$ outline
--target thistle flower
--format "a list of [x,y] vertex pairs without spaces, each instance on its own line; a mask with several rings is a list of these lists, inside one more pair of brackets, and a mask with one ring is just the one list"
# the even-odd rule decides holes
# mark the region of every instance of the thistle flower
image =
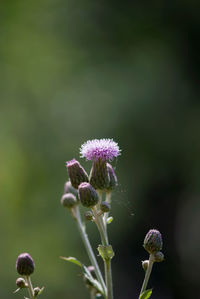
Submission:
[[87,161],[88,160],[96,160],[100,159],[104,160],[111,161],[120,154],[120,150],[118,144],[111,139],[93,139],[95,140],[90,140],[86,142],[81,146],[80,151],[81,157],[85,157]]
[[17,277],[16,284],[18,288],[26,288],[27,287],[27,283],[26,283],[24,278],[20,277],[18,279]]
[[107,163],[106,162],[107,168],[109,179],[109,183],[107,189],[108,191],[112,191],[116,187],[118,182],[117,181],[117,177],[113,168],[111,164]]
[[96,191],[90,184],[85,182],[86,183],[82,183],[79,185],[78,192],[79,198],[83,206],[87,207],[91,207],[95,206],[98,202],[98,195]]
[[154,261],[156,262],[160,262],[164,261],[164,254],[160,251],[155,253],[154,254]]
[[111,208],[110,205],[110,204],[105,201],[103,201],[102,203],[101,201],[100,208],[103,213],[108,212],[109,212]]
[[71,181],[67,181],[64,186],[64,193],[71,193],[75,195],[76,197],[78,193],[77,189],[76,189],[72,186]]
[[110,162],[114,158],[120,155],[120,150],[118,144],[111,139],[93,139],[95,140],[90,140],[84,143],[81,147],[80,151],[81,157],[85,157],[87,161],[92,159],[93,163],[90,175],[90,184],[96,189],[101,190],[105,190],[108,188],[110,188],[109,183],[109,171],[106,164],[109,159]]
[[163,243],[162,241],[162,237],[161,233],[157,230],[155,229],[151,229],[146,235],[144,241],[144,246],[145,250],[149,252],[149,254],[151,254],[160,251],[162,248]]
[[85,170],[84,169],[77,160],[73,159],[73,160],[66,162],[66,166],[68,171],[68,173],[72,186],[76,189],[78,189],[78,186],[83,182],[88,182],[88,176]]
[[71,193],[67,193],[63,195],[61,199],[61,205],[62,203],[63,207],[66,207],[70,209],[74,207],[76,205],[77,205],[78,202],[76,196]]
[[16,262],[16,266],[17,272],[21,275],[29,276],[30,275],[34,272],[34,266],[35,268],[34,262],[31,256],[27,253],[23,253],[19,255]]
[[109,175],[106,163],[106,161],[99,158],[98,160],[94,160],[93,163],[90,174],[90,183],[95,189],[100,190],[107,190],[107,189],[109,185]]

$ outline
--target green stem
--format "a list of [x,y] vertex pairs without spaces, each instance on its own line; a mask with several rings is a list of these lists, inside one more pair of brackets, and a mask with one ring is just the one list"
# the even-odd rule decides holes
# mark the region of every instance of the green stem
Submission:
[[34,299],[35,298],[34,294],[34,290],[31,282],[30,276],[25,276],[27,284],[28,284],[28,288],[30,299]]
[[[102,245],[105,246],[109,246],[108,236],[107,235],[107,231],[103,221],[102,215],[99,216],[96,207],[95,207],[93,208],[92,209],[95,217],[95,221],[101,237]],[[107,299],[113,299],[113,290],[112,277],[111,262],[111,258],[104,260],[105,279],[106,280],[107,292]]]
[[149,262],[148,267],[146,271],[145,276],[141,290],[140,295],[145,291],[149,280],[153,265],[154,261],[154,257],[153,254],[150,254],[149,258]]
[[92,288],[90,292],[90,299],[96,299],[96,289]]
[[112,277],[111,263],[111,259],[107,259],[109,260],[106,260],[105,265],[106,263],[106,277],[107,293],[107,298],[109,299],[113,299],[113,292]]
[[76,207],[76,210],[74,209],[75,210],[74,217],[76,221],[81,237],[86,249],[88,255],[91,263],[94,267],[97,278],[101,284],[102,286],[103,291],[106,297],[107,290],[106,289],[105,283],[104,281],[100,270],[94,254],[89,240],[84,227],[81,219],[79,207]]

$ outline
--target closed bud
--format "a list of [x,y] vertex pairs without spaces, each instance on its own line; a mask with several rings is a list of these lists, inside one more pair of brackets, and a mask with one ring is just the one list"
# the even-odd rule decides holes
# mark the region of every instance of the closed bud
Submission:
[[34,272],[34,262],[31,256],[27,253],[23,253],[19,255],[16,262],[16,266],[17,272],[21,275],[29,276],[30,275]]
[[69,209],[75,207],[73,206],[77,205],[78,202],[76,197],[71,193],[67,193],[63,195],[61,199],[61,203],[64,207],[69,208]]
[[77,189],[75,189],[72,185],[70,181],[67,181],[64,186],[64,193],[71,193],[76,196],[77,196],[78,193]]
[[159,252],[155,252],[153,256],[154,256],[154,261],[157,262],[162,262],[164,259],[164,255],[160,250]]
[[111,211],[110,210],[110,204],[105,201],[104,201],[100,204],[100,208],[103,213]]
[[146,251],[150,254],[160,251],[162,249],[162,245],[163,245],[161,233],[157,230],[155,229],[153,229],[149,231],[145,237],[144,242],[144,247]]
[[149,261],[147,260],[143,261],[142,262],[142,266],[145,272],[147,270],[149,263]]
[[91,207],[95,206],[98,202],[98,195],[95,189],[88,183],[82,183],[79,185],[78,192],[79,198],[83,206],[87,207]]
[[27,285],[24,279],[20,277],[21,278],[17,278],[16,283],[17,287],[22,288],[26,288],[27,286]]
[[96,275],[94,266],[90,265],[92,266],[88,266],[87,268],[90,273],[91,273],[92,277],[96,279]]
[[39,287],[35,287],[34,290],[34,295],[35,297],[40,293],[41,289]]
[[94,160],[93,163],[90,174],[90,183],[95,189],[100,190],[106,190],[109,184],[109,179],[108,172],[107,168],[106,161],[101,159],[97,159],[99,160]]
[[77,160],[73,159],[73,160],[67,162],[66,165],[68,172],[69,177],[72,185],[75,189],[78,189],[78,186],[83,182],[88,182],[88,176],[85,170],[84,169]]
[[93,218],[93,213],[90,211],[86,211],[84,214],[85,219],[88,221],[92,221],[94,217]]
[[111,164],[107,163],[107,168],[109,180],[109,185],[108,183],[107,191],[111,191],[116,188],[117,184],[118,184],[117,181],[117,177]]

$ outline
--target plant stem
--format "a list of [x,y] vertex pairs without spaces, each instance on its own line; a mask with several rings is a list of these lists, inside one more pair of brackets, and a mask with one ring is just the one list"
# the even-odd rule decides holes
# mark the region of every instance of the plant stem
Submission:
[[92,290],[90,292],[90,299],[96,299],[96,291],[93,287]]
[[[95,217],[95,221],[101,237],[102,245],[106,247],[109,246],[108,236],[107,235],[107,231],[105,225],[103,221],[102,215],[99,216],[96,207],[95,207],[92,209]],[[107,299],[113,299],[113,292],[112,277],[111,262],[111,258],[106,258],[108,259],[104,259],[104,263],[105,277],[107,289]]]
[[145,291],[148,283],[149,279],[152,269],[154,261],[154,258],[153,254],[150,254],[149,258],[149,262],[148,267],[146,271],[145,276],[141,290],[140,295]]
[[26,277],[26,281],[28,285],[28,289],[30,297],[30,299],[34,299],[35,298],[34,294],[34,290],[31,282],[30,276],[26,276],[25,279]]
[[106,277],[107,293],[107,298],[109,299],[113,299],[113,292],[112,277],[111,261],[111,259],[107,259],[109,260],[106,260],[105,265],[106,263]]
[[89,240],[84,227],[81,219],[79,207],[73,208],[76,209],[74,214],[77,225],[84,244],[88,255],[91,263],[94,267],[97,278],[101,284],[105,297],[107,292],[105,284],[100,270],[94,254]]

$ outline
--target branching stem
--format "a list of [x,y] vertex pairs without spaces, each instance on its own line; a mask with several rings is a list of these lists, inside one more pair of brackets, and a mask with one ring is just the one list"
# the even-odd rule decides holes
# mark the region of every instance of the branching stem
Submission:
[[30,299],[34,299],[35,298],[34,294],[34,290],[31,282],[30,276],[25,276],[27,284],[28,284],[28,288]]
[[146,271],[145,276],[141,290],[140,295],[146,290],[147,286],[149,280],[153,265],[154,261],[154,257],[153,254],[150,254],[149,258],[149,262],[148,267]]
[[79,207],[78,206],[74,208],[74,214],[73,214],[77,224],[81,237],[86,249],[88,255],[91,263],[93,266],[94,267],[96,276],[100,283],[101,283],[104,294],[106,295],[107,291],[106,289],[105,282],[104,281],[95,256],[86,232],[81,219]]

